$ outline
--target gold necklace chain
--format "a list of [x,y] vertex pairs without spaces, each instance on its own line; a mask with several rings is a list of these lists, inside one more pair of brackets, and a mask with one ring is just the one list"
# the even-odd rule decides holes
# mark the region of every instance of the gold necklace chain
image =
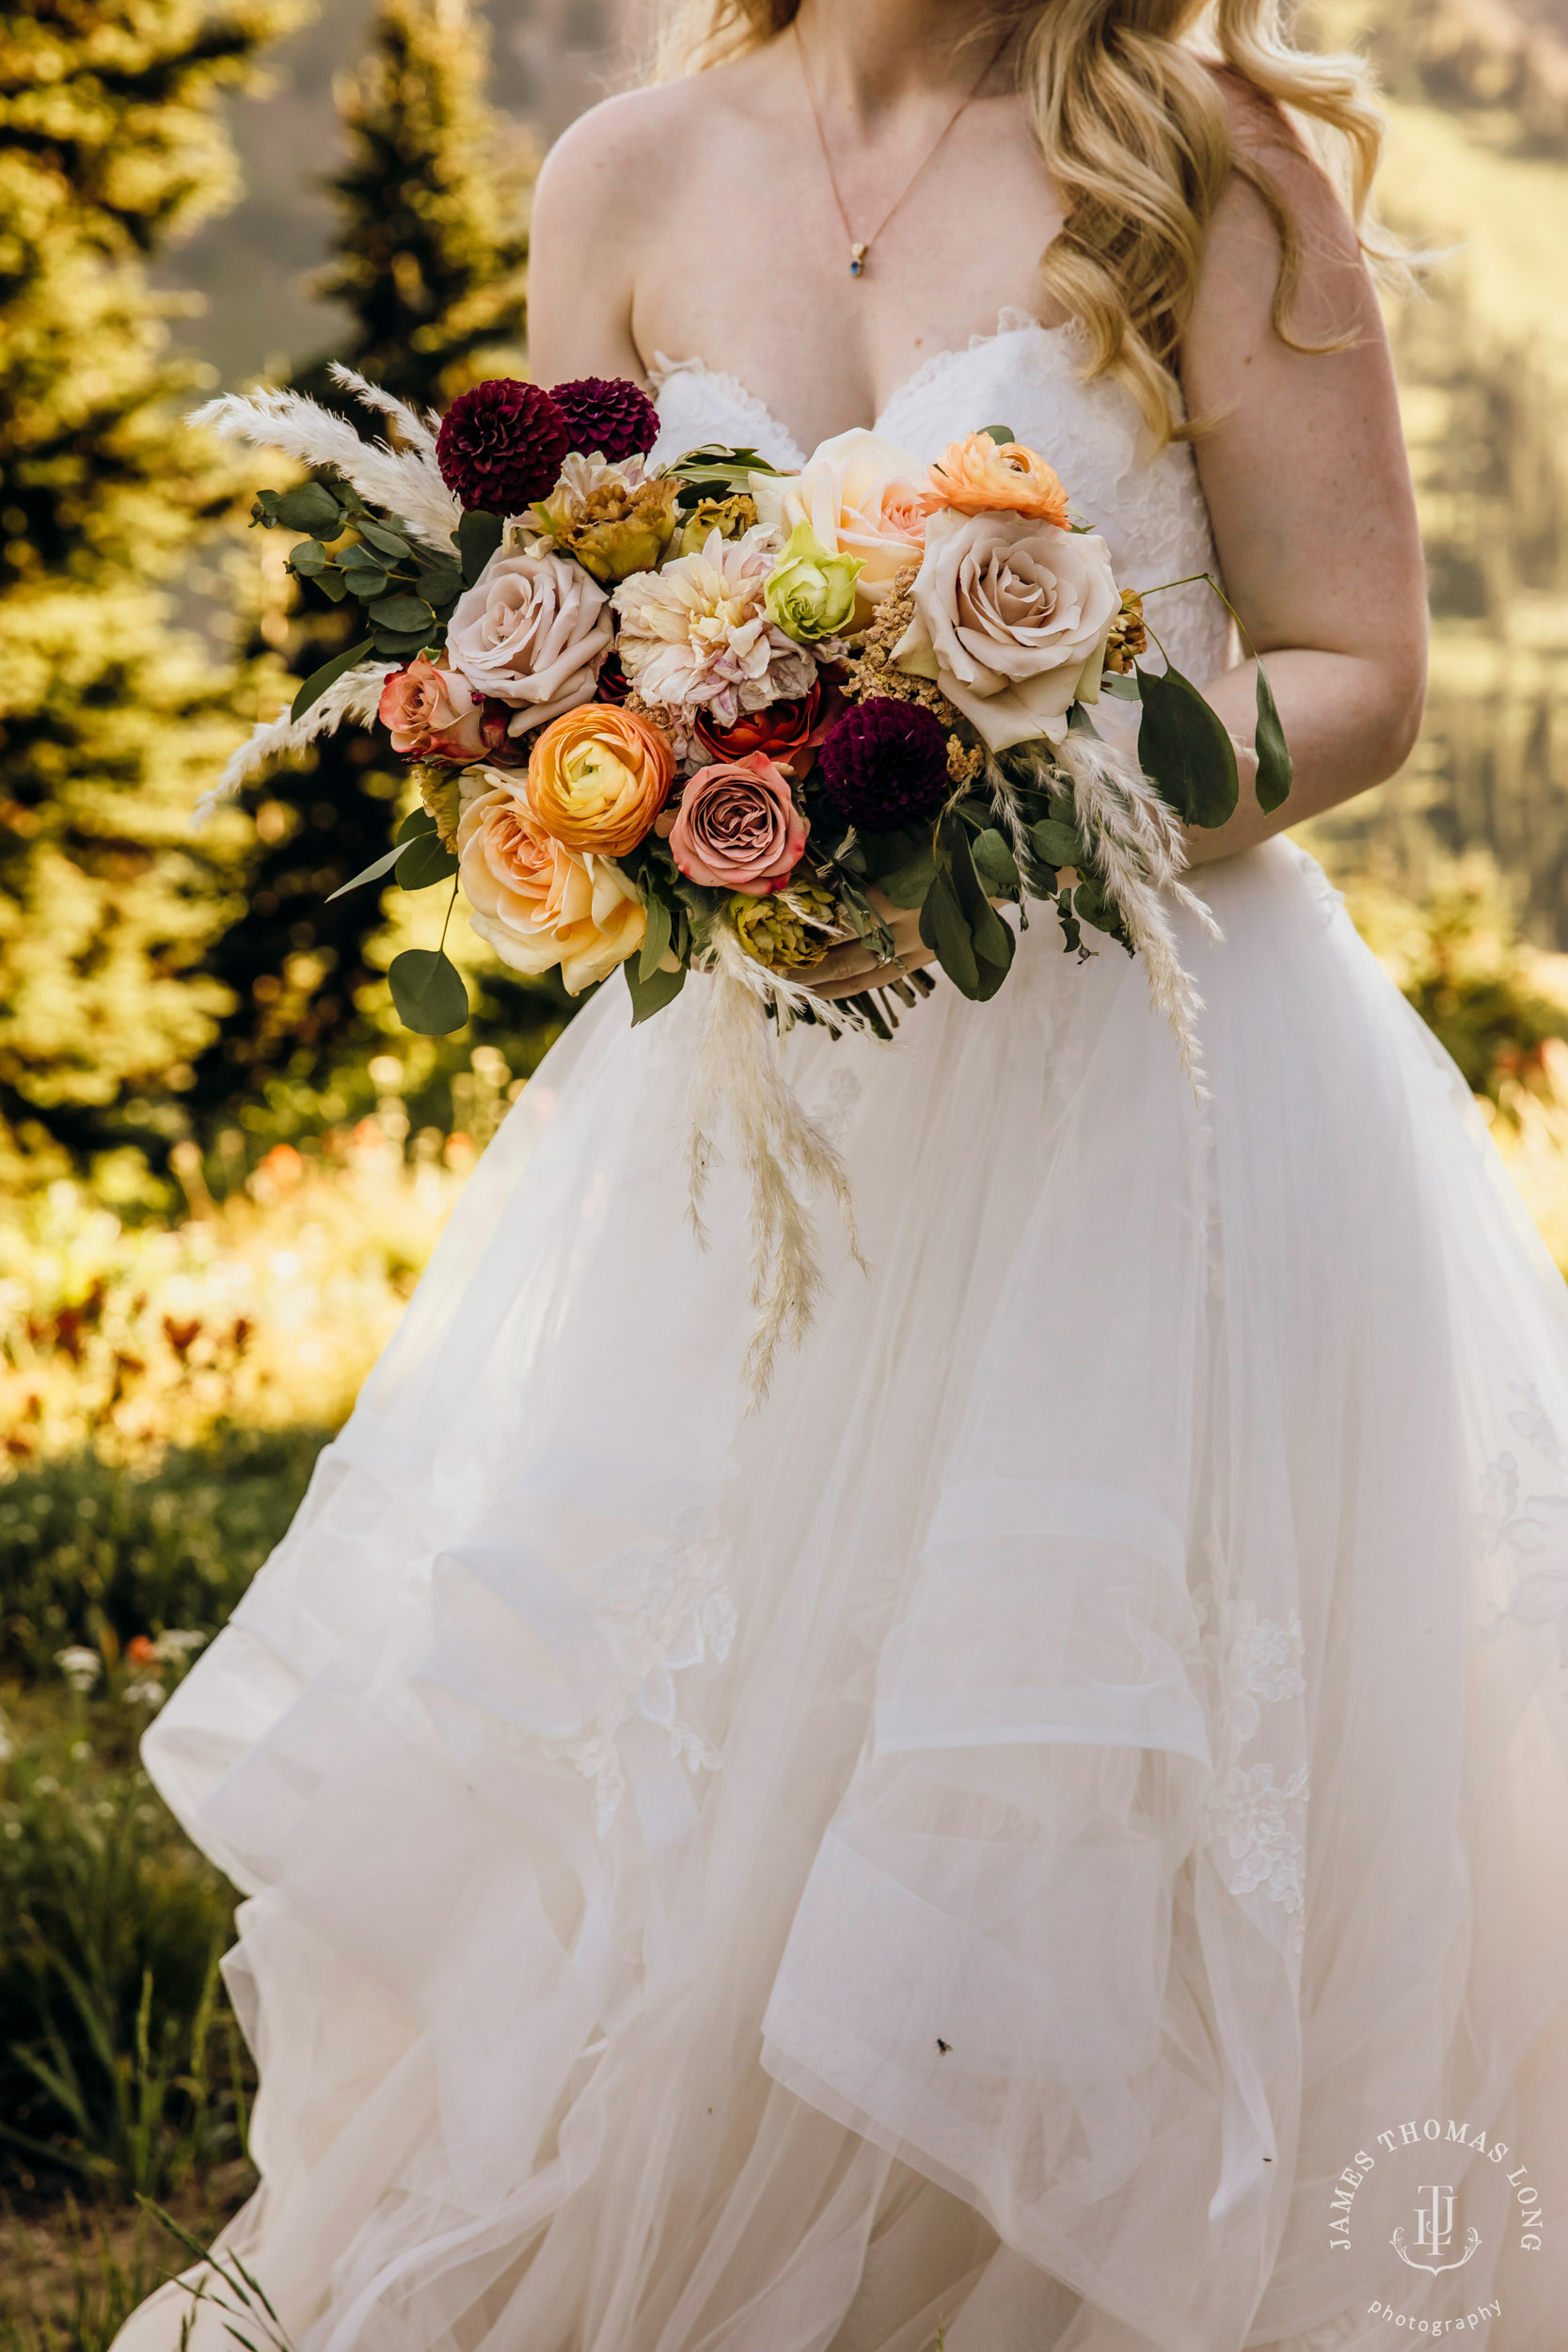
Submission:
[[849,247],[849,275],[858,278],[864,276],[870,249],[927,169],[958,120],[979,92],[1002,55],[1008,37],[1005,34],[973,87],[955,109],[932,145],[869,236],[857,241],[839,189],[821,119],[797,13],[792,22],[798,56],[826,172]]

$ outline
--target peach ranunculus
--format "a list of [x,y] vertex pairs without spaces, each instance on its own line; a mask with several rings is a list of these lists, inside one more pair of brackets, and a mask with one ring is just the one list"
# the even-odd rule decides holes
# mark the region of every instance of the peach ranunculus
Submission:
[[385,679],[377,715],[390,732],[393,749],[401,755],[418,759],[444,759],[465,764],[503,744],[507,726],[505,709],[487,708],[483,700],[462,675],[439,667],[421,653],[403,670],[393,672]]
[[674,775],[674,755],[667,738],[639,715],[615,706],[596,703],[577,707],[555,720],[535,740],[528,770],[528,797],[540,828],[569,849],[604,857],[623,856],[646,835],[668,797]]
[[857,428],[821,443],[800,474],[784,477],[752,474],[748,485],[757,504],[759,524],[776,533],[782,546],[803,521],[828,553],[852,556],[863,565],[856,580],[855,628],[864,627],[873,608],[890,593],[899,570],[920,560],[925,530],[926,469],[915,459],[864,428]]
[[574,995],[604,977],[641,946],[646,923],[645,908],[631,880],[607,858],[578,855],[544,831],[516,783],[508,780],[469,803],[458,829],[459,873],[473,929],[512,969],[534,977],[559,965],[566,991]]
[[598,669],[612,641],[613,624],[606,593],[577,562],[559,554],[511,552],[503,547],[489,560],[474,586],[460,596],[448,624],[447,659],[477,692],[499,699],[515,709],[510,731],[518,736],[592,697]]
[[1108,636],[1122,609],[1105,541],[1097,534],[1073,532],[1015,513],[987,512],[969,517],[948,509],[931,516],[923,564],[912,587],[912,621],[891,651],[892,661],[910,674],[932,678],[995,753],[1039,736],[1061,739],[1072,703],[1098,700]]
[[951,444],[929,469],[929,488],[924,501],[927,514],[946,508],[967,515],[1006,510],[1067,530],[1069,523],[1068,495],[1055,470],[1035,452],[1017,442],[1000,444],[988,433],[974,432]]
[[784,890],[804,849],[810,824],[796,806],[788,774],[760,752],[738,760],[717,762],[688,779],[669,830],[670,849],[682,874],[703,885],[759,897]]

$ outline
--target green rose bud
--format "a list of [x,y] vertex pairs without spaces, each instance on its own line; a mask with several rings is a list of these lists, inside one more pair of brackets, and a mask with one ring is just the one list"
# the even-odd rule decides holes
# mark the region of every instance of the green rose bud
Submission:
[[410,771],[418,789],[422,808],[435,819],[436,835],[443,849],[451,850],[455,845],[458,823],[462,813],[460,784],[451,767],[430,762],[418,762]]
[[735,894],[729,900],[729,913],[745,952],[768,969],[804,969],[818,963],[830,950],[838,923],[836,905],[830,893],[813,884],[795,884],[784,892],[767,897]]
[[797,524],[764,590],[768,613],[781,630],[800,643],[810,644],[833,635],[850,624],[855,607],[855,582],[863,565],[859,559],[827,551],[806,522]]
[[749,494],[739,493],[721,499],[704,499],[688,514],[676,551],[678,557],[700,552],[715,529],[725,541],[738,538],[757,522],[757,503]]
[[669,548],[679,520],[676,501],[680,485],[674,477],[661,477],[630,487],[611,471],[609,479],[584,498],[563,482],[548,500],[537,502],[533,511],[543,526],[551,532],[561,550],[575,557],[595,580],[608,587],[637,572],[657,569]]

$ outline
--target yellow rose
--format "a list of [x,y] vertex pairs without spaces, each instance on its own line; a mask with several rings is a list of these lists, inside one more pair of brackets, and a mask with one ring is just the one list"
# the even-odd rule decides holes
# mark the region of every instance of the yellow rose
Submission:
[[607,858],[626,854],[646,835],[668,797],[674,774],[674,756],[668,740],[641,717],[611,705],[593,703],[569,710],[544,729],[534,743],[528,769],[528,799],[540,828],[567,848]]
[[470,925],[512,969],[534,977],[559,965],[564,986],[574,995],[604,977],[641,947],[645,930],[645,909],[633,882],[608,858],[578,854],[543,831],[527,802],[510,782],[468,803],[458,828],[459,877],[469,906]]

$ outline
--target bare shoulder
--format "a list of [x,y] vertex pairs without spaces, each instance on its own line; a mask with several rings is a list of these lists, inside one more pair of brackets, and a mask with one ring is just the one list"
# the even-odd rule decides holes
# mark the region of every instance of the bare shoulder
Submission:
[[1232,69],[1213,68],[1213,79],[1224,104],[1237,164],[1210,225],[1195,330],[1223,318],[1234,327],[1248,319],[1262,328],[1272,311],[1283,257],[1282,215],[1288,218],[1295,247],[1295,278],[1290,308],[1292,333],[1308,342],[1327,341],[1364,329],[1376,315],[1376,305],[1359,238],[1337,188],[1294,125],[1273,99]]
[[673,154],[691,139],[709,136],[746,110],[753,80],[746,62],[627,91],[604,101],[575,120],[551,148],[541,173],[535,198],[535,215],[553,226],[557,219],[611,212],[622,227],[648,212]]
[[673,158],[696,151],[712,160],[744,141],[745,118],[756,105],[752,59],[636,90],[605,101],[576,120],[553,146],[541,172],[532,208],[530,279],[530,345],[534,373],[546,384],[587,373],[643,376],[631,324],[634,291],[648,256],[667,245],[683,176],[671,168]]

